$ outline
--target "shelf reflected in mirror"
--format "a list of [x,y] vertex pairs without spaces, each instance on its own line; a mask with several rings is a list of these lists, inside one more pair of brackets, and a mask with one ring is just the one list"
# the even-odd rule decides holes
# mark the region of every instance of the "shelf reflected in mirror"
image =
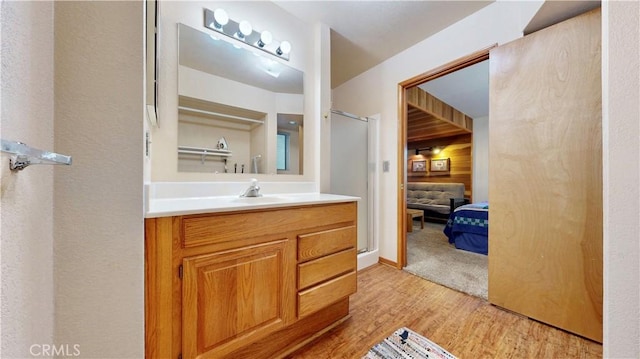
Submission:
[[[254,52],[214,36],[215,32],[207,33],[178,23],[179,60],[178,65],[178,172],[289,174],[303,174],[303,168],[304,106],[303,73],[277,60],[271,59],[268,54]],[[279,165],[278,148],[279,134],[288,135],[286,166]],[[217,147],[219,138],[224,138],[229,146],[222,154]]]

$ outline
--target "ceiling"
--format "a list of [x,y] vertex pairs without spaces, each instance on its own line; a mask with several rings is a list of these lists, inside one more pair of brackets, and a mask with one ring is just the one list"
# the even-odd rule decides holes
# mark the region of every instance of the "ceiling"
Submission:
[[481,62],[419,85],[420,88],[461,112],[472,118],[479,118],[488,116],[489,112],[489,59]]
[[309,22],[320,22],[328,25],[331,29],[331,88],[336,87],[365,71],[475,12],[494,1],[474,1],[274,1],[277,5],[299,18]]
[[601,6],[601,0],[581,0],[579,1],[546,1],[539,10],[523,31],[525,35],[539,30],[578,15]]

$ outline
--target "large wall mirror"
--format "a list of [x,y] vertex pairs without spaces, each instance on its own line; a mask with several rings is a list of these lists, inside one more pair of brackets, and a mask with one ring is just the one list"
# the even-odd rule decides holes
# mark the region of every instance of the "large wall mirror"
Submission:
[[236,173],[287,174],[303,174],[304,118],[303,73],[268,54],[251,51],[244,46],[227,41],[213,34],[206,33],[183,24],[178,24],[178,172]]

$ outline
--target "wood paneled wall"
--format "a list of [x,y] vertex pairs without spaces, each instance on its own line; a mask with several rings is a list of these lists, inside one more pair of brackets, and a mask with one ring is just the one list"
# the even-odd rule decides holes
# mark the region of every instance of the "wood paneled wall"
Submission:
[[407,110],[407,142],[422,141],[445,137],[450,137],[458,135],[471,133],[471,131],[459,127],[447,121],[442,120],[428,112],[409,104]]
[[455,126],[467,132],[471,132],[473,128],[473,120],[468,116],[416,86],[407,90],[406,97],[407,103],[414,107],[430,114],[438,120]]
[[[408,143],[408,152],[407,175],[408,182],[426,182],[449,183],[464,183],[465,187],[465,196],[471,199],[472,189],[472,134],[467,134],[458,136]],[[442,158],[450,158],[450,171],[447,173],[429,172],[430,159],[440,159]],[[427,160],[427,172],[412,172],[412,160]],[[415,155],[415,148],[436,147],[442,148],[441,152],[437,154],[433,154],[428,151],[422,151],[420,155]]]

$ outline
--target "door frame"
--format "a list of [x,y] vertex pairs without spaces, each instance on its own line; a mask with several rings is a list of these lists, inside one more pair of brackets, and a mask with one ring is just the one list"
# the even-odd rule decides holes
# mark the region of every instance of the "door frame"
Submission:
[[406,172],[407,154],[407,115],[406,90],[410,88],[431,80],[444,76],[448,74],[489,59],[489,53],[492,48],[497,47],[497,43],[491,46],[450,62],[434,69],[406,80],[398,84],[398,145],[397,149],[398,157],[398,193],[397,210],[398,216],[397,221],[398,225],[397,230],[397,257],[396,268],[401,269],[407,265],[406,230],[407,226],[406,207],[406,190],[407,176]]

